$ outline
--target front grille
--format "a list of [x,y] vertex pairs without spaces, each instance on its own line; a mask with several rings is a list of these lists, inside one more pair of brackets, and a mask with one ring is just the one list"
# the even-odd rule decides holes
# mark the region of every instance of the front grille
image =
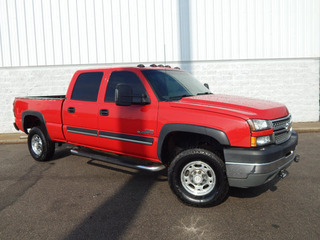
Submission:
[[275,139],[275,143],[278,144],[280,144],[286,142],[291,137],[292,131],[292,122],[291,117],[289,114],[287,117],[278,119],[272,120],[273,127]]

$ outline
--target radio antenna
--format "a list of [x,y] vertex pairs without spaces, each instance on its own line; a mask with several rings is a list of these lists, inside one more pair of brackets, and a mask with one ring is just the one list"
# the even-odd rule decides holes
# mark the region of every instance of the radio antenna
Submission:
[[164,66],[168,65],[166,63],[166,45],[164,43]]

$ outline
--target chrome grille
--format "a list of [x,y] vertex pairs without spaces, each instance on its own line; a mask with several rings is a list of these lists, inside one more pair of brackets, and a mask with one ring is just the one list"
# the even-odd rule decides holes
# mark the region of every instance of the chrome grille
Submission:
[[273,120],[271,121],[273,125],[273,126],[275,141],[276,144],[280,144],[286,142],[291,137],[292,131],[292,120],[290,115],[286,116],[288,117]]

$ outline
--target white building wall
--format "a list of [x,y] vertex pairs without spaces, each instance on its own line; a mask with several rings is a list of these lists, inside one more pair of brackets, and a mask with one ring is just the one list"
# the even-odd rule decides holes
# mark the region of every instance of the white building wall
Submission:
[[295,121],[317,121],[319,117],[320,27],[320,0],[140,0],[0,0],[0,91],[1,97],[0,132],[14,132],[13,126],[12,103],[15,96],[64,94],[73,73],[76,69],[116,65],[129,65],[157,63],[167,63],[180,66],[196,75],[201,81],[208,82],[213,92],[261,98],[285,103],[291,112]]
[[287,58],[320,58],[320,0],[161,0],[18,0],[0,0],[0,67],[23,66],[36,66],[82,64],[93,64],[143,62],[186,61],[256,59]]

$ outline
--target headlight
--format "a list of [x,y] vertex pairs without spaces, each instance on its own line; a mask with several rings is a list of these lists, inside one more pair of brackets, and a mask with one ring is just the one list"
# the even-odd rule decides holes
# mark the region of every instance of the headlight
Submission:
[[251,131],[258,131],[267,130],[272,128],[272,124],[271,122],[267,120],[255,119],[250,119],[249,118],[248,123],[250,127]]
[[259,147],[264,146],[270,144],[274,142],[273,127],[272,122],[267,120],[257,119],[249,119],[247,121],[249,125],[251,132],[251,147]]

